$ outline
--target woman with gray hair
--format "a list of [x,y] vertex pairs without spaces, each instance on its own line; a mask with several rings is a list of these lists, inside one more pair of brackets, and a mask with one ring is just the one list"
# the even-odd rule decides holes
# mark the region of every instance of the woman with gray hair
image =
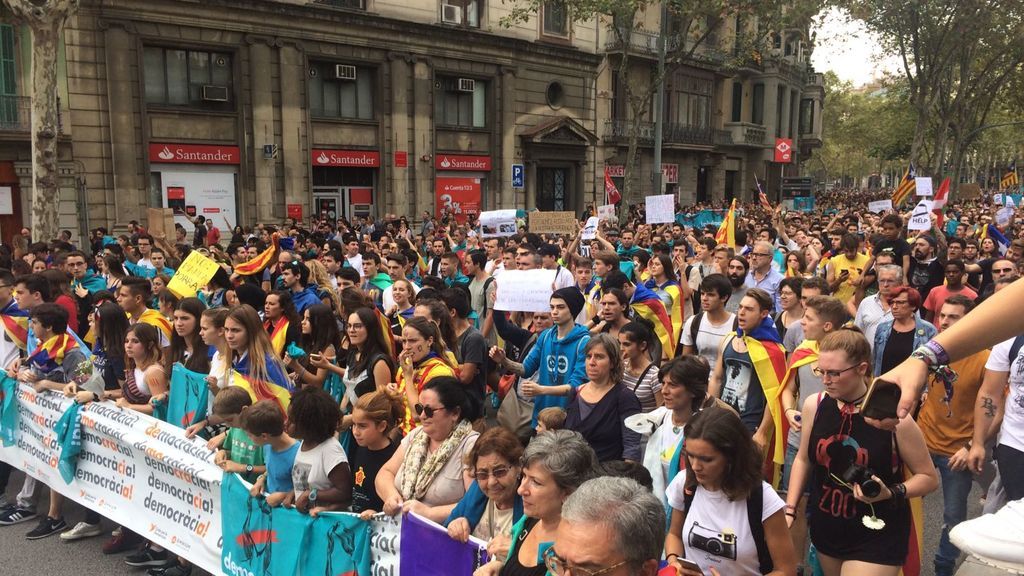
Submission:
[[641,435],[626,427],[625,419],[641,412],[641,405],[635,394],[622,384],[623,364],[618,341],[609,334],[597,334],[592,336],[584,348],[586,373],[589,381],[571,391],[564,427],[580,433],[593,448],[599,461],[620,460],[640,461],[642,452]]
[[597,463],[595,452],[580,434],[566,430],[559,430],[539,434],[526,449],[523,458],[522,480],[517,491],[522,498],[524,515],[512,528],[512,544],[506,560],[492,560],[475,571],[473,576],[544,576],[547,571],[544,561],[544,554],[554,540],[560,522],[563,503],[580,485],[594,476]]
[[551,575],[560,576],[567,574],[628,574],[636,576],[653,576],[657,573],[666,531],[666,516],[664,508],[655,496],[631,478],[601,477],[587,481],[567,499],[562,508],[562,517],[554,544],[544,554],[545,565]]

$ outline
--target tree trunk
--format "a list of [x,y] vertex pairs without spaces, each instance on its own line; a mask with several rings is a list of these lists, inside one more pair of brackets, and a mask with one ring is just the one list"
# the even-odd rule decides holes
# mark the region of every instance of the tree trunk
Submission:
[[59,206],[58,135],[60,131],[57,91],[57,65],[59,45],[64,24],[69,16],[78,7],[78,0],[50,0],[44,3],[34,2],[30,0],[3,0],[7,6],[20,21],[28,25],[32,31],[31,100],[32,165],[33,169],[32,235],[35,240],[46,242],[56,238],[59,232]]

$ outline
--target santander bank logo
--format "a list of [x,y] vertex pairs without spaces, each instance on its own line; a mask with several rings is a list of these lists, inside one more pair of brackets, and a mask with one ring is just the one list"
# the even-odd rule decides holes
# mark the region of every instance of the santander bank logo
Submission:
[[163,160],[171,160],[175,158],[175,154],[165,145],[159,153],[158,152],[158,157]]
[[435,162],[435,167],[437,170],[460,171],[491,171],[491,160],[490,156],[475,155],[441,155],[436,157]]
[[330,163],[330,159],[325,152],[322,152],[316,157],[317,163],[322,164],[326,164]]
[[440,163],[440,167],[445,169],[450,168],[452,164],[451,163],[448,158],[446,156],[441,159]]

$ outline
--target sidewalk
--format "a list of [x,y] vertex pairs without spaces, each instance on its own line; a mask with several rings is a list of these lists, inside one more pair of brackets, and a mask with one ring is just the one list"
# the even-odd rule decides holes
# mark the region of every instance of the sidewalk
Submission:
[[1012,572],[987,565],[981,562],[973,556],[969,556],[961,565],[956,573],[956,576],[1003,576],[1014,573]]

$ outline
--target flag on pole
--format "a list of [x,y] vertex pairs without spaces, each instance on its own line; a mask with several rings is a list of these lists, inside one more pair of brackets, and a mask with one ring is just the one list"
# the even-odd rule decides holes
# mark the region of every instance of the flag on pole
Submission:
[[943,180],[933,198],[932,212],[936,215],[936,227],[941,230],[944,226],[944,214],[943,209],[947,203],[950,181],[949,177],[943,178]]
[[1003,175],[1000,181],[1000,189],[1008,189],[1019,185],[1019,179],[1016,168],[1016,161],[1014,160],[1009,166],[1006,174]]
[[774,210],[760,183],[755,173],[754,177],[755,179],[755,184],[757,188],[759,196],[759,201],[761,205],[766,211],[771,212]]
[[614,183],[606,166],[604,174],[606,193],[607,199],[609,204],[617,204],[622,200],[621,195]]
[[905,174],[899,183],[892,197],[893,208],[895,208],[901,205],[916,189],[916,169],[911,161]]
[[278,233],[272,234],[272,245],[254,258],[248,261],[239,264],[234,268],[234,272],[240,275],[252,275],[263,271],[272,262],[280,243],[280,237]]
[[733,199],[730,207],[715,236],[716,244],[726,244],[735,248],[736,243],[735,238],[735,210],[736,200]]

